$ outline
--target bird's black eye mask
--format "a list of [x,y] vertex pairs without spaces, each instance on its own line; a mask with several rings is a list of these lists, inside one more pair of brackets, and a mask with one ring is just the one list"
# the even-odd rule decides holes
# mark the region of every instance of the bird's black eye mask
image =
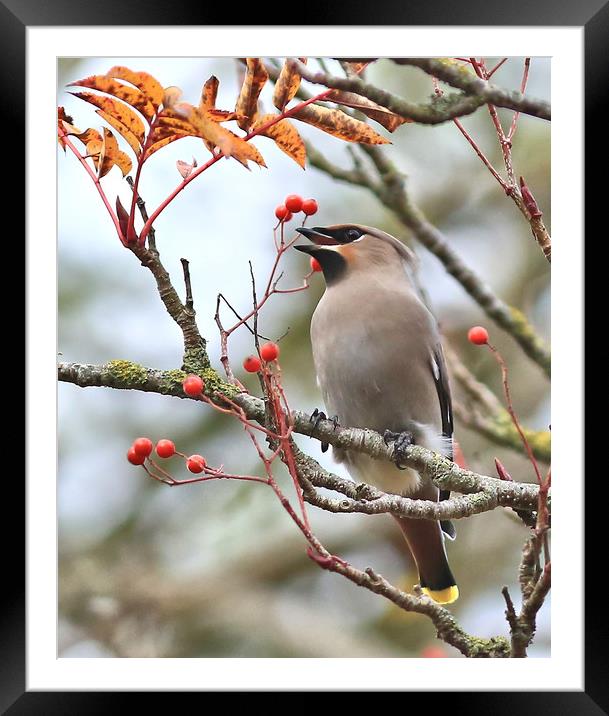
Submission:
[[342,227],[334,229],[331,229],[323,227],[313,227],[312,231],[332,239],[340,244],[345,244],[350,243],[362,237],[364,233],[359,229],[355,227]]

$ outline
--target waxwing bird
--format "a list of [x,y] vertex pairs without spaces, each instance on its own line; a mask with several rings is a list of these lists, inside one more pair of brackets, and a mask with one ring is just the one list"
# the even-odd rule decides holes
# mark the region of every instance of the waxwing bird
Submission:
[[[327,288],[312,316],[311,336],[314,364],[328,414],[336,414],[340,425],[373,429],[396,441],[394,453],[412,442],[452,458],[453,417],[449,384],[437,323],[423,301],[416,277],[416,260],[414,254],[396,238],[378,229],[354,224],[296,229],[313,243],[294,247],[316,258],[322,267]],[[457,600],[459,592],[446,557],[444,534],[455,537],[452,523],[396,517],[418,568],[420,585],[427,594],[440,604]],[[431,481],[409,468],[372,458],[356,452],[333,449],[335,458],[346,465],[354,479],[375,485],[384,491],[413,498],[437,501],[446,497]]]

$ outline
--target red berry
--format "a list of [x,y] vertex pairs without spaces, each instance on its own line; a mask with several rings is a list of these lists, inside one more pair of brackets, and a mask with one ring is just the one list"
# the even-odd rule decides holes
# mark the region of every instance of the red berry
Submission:
[[157,442],[156,448],[156,452],[159,457],[164,458],[168,458],[174,455],[176,451],[175,446],[172,440],[166,439],[162,439]]
[[204,383],[202,379],[197,375],[189,375],[183,382],[183,389],[186,394],[192,397],[199,396],[202,392],[204,387]]
[[139,454],[135,451],[133,444],[129,449],[127,454],[127,458],[130,463],[134,465],[141,465],[145,462],[146,456]]
[[285,205],[288,211],[295,213],[299,213],[303,208],[303,199],[298,195],[289,195],[285,200]]
[[425,658],[445,658],[447,655],[445,651],[441,647],[437,646],[428,646],[423,648],[421,652],[421,656]]
[[276,218],[282,221],[285,219],[289,212],[285,205],[278,205],[275,210],[275,214]]
[[272,342],[266,342],[260,349],[260,353],[264,361],[270,362],[277,359],[279,354],[279,347],[276,343]]
[[206,465],[205,459],[200,455],[195,454],[191,456],[187,459],[187,469],[191,472],[197,474],[203,472]]
[[284,219],[284,223],[286,223],[292,220],[293,216],[293,212],[289,211],[288,212]]
[[243,361],[243,366],[246,371],[251,373],[255,373],[259,371],[261,367],[261,363],[260,359],[256,356],[250,355]]
[[316,199],[308,199],[303,201],[302,208],[303,213],[308,216],[314,215],[318,210],[318,205]]
[[489,336],[487,331],[484,327],[480,326],[473,326],[468,332],[468,340],[472,343],[476,345],[484,345],[488,343]]
[[135,440],[132,445],[132,449],[136,454],[145,457],[143,458],[147,457],[152,453],[153,445],[150,439],[144,437],[140,437]]
[[315,257],[310,257],[310,262],[311,270],[315,272],[320,272],[322,271],[322,267],[320,263]]

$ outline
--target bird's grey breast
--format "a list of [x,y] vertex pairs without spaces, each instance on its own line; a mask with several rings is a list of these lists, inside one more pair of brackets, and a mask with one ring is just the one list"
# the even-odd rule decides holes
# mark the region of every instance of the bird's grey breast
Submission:
[[365,290],[355,282],[328,289],[318,304],[311,321],[311,338],[316,372],[328,411],[337,414],[342,425],[377,429],[404,430],[411,419],[436,425],[440,417],[435,400],[429,400],[435,390],[430,361],[430,343],[438,338],[435,323],[429,312],[411,290],[388,290],[379,283]]

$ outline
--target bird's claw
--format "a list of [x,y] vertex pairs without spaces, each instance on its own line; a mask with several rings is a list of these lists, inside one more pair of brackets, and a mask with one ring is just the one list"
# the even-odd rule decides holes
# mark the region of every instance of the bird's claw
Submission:
[[[324,412],[320,411],[316,408],[310,416],[310,420],[313,424],[313,428],[316,429],[318,428],[319,424],[322,420],[330,420],[333,424],[335,432],[339,428],[339,420],[337,415],[335,415],[331,418],[328,418]],[[329,449],[329,444],[325,442],[321,442],[321,449],[324,453]]]
[[313,429],[317,429],[321,420],[325,420],[327,419],[326,415],[323,411],[319,411],[316,407],[310,417],[310,422],[313,423]]
[[398,469],[403,470],[407,469],[409,467],[403,464],[405,457],[405,450],[414,443],[414,436],[410,431],[396,432],[389,430],[385,430],[383,437],[385,444],[388,445],[391,441],[393,444],[393,459]]

